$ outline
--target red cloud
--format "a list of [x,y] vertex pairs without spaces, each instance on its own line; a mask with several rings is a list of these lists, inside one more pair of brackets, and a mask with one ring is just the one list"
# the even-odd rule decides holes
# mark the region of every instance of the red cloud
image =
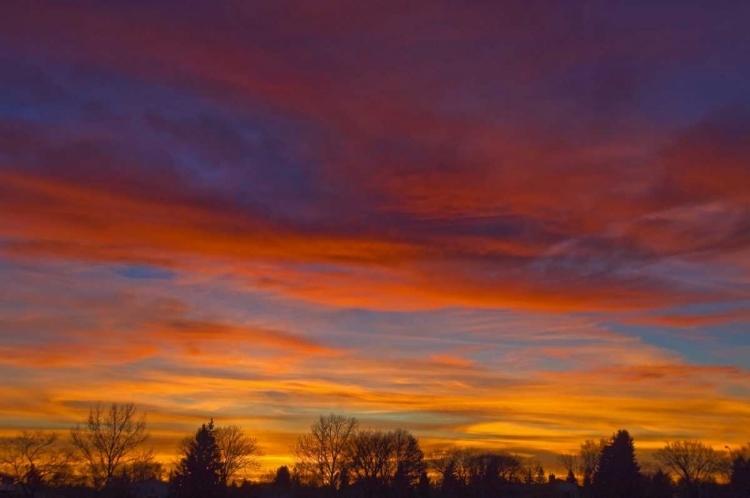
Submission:
[[[638,36],[624,32],[628,44],[579,22],[571,34],[568,9],[558,17],[503,5],[457,9],[439,2],[401,13],[399,24],[386,7],[342,5],[312,15],[309,8],[283,3],[255,8],[229,3],[230,17],[222,9],[206,11],[134,8],[126,13],[105,4],[86,9],[65,3],[40,10],[11,5],[2,21],[1,41],[32,58],[50,59],[61,65],[85,64],[151,85],[165,83],[212,105],[213,112],[248,119],[263,110],[304,130],[283,136],[295,163],[312,163],[301,180],[269,182],[269,206],[256,201],[256,191],[212,191],[185,165],[166,166],[162,148],[192,146],[209,171],[225,142],[204,132],[189,133],[154,111],[140,125],[156,126],[170,137],[155,146],[113,116],[77,131],[74,126],[38,126],[8,145],[13,157],[0,167],[3,252],[14,256],[75,258],[94,261],[141,262],[177,267],[194,264],[237,267],[253,284],[333,305],[407,309],[459,305],[579,311],[652,308],[741,297],[736,288],[707,289],[655,275],[647,269],[675,257],[700,266],[700,258],[747,247],[747,147],[741,138],[746,116],[721,116],[684,132],[645,124],[645,117],[622,116],[615,108],[607,129],[595,115],[604,101],[589,105],[585,95],[556,92],[554,82],[578,67],[606,72],[599,64],[613,55],[644,62],[634,84],[655,68],[662,57],[684,59],[696,43],[678,32],[665,38],[657,22],[646,24]],[[228,166],[226,185],[263,182],[288,165],[271,163],[244,177],[241,163]],[[722,221],[696,214],[708,203],[721,209]],[[296,186],[313,192],[308,200],[291,203]],[[446,50],[444,63],[435,63],[434,43]],[[250,155],[242,148],[227,155],[240,163]],[[494,48],[486,53],[476,48],[481,41]],[[599,100],[608,100],[606,89],[598,88]],[[254,30],[235,19],[257,23]],[[542,40],[533,28],[545,26]],[[653,42],[644,51],[641,36]],[[309,44],[288,43],[302,36]],[[505,53],[503,65],[492,59]],[[74,138],[87,146],[73,148]]]

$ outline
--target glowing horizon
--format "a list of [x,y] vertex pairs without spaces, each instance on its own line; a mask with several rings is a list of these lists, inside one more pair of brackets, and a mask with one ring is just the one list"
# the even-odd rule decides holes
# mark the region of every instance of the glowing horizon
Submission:
[[498,448],[552,460],[551,453],[575,450],[581,442],[627,428],[645,453],[673,439],[700,439],[718,449],[750,442],[750,123],[748,5],[738,2],[725,10],[655,3],[620,6],[575,1],[555,8],[531,3],[374,2],[218,2],[49,2],[42,7],[14,1],[0,7],[0,145],[0,376],[0,434],[35,428],[66,431],[97,402],[134,402],[147,413],[157,452],[166,459],[177,440],[210,418],[243,426],[261,442],[268,467],[290,460],[288,448],[319,414],[338,413],[357,417],[365,427],[409,429],[429,449],[451,444]]

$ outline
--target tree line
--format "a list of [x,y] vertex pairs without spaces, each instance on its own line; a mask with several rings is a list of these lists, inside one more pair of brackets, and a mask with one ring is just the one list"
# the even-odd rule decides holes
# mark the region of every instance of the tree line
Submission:
[[[598,441],[585,441],[577,452],[558,455],[558,463],[568,473],[560,479],[548,474],[539,461],[503,451],[452,447],[424,454],[416,437],[404,429],[386,431],[361,428],[358,419],[339,415],[320,416],[292,447],[294,465],[283,466],[255,481],[249,477],[260,469],[258,440],[237,426],[217,427],[211,419],[178,443],[178,460],[167,468],[148,447],[149,434],[145,416],[133,404],[116,404],[91,406],[87,420],[72,427],[68,439],[55,432],[25,431],[0,441],[0,494],[38,498],[50,496],[133,498],[157,497],[184,498],[282,497],[403,498],[577,497],[584,498],[745,498],[750,497],[750,445],[721,452],[696,440],[672,441],[653,453],[653,461],[641,466],[636,458],[634,440],[624,429]],[[138,484],[152,483],[145,493]]]

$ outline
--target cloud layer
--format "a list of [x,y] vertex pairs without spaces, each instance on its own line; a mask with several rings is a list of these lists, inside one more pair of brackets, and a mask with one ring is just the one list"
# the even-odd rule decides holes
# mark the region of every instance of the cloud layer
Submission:
[[0,6],[0,276],[0,371],[13,381],[3,387],[1,426],[65,426],[97,399],[133,399],[147,407],[167,451],[175,435],[211,415],[237,421],[268,437],[270,461],[282,461],[292,436],[319,412],[347,411],[375,425],[413,427],[428,445],[453,440],[470,444],[494,444],[530,452],[573,448],[579,440],[626,427],[649,445],[674,437],[700,437],[720,445],[747,440],[750,278],[750,117],[747,19],[749,6],[739,2],[720,12],[708,4],[574,2],[559,9],[533,2],[376,2],[362,6],[346,2],[112,2],[49,2],[41,9],[20,3]]

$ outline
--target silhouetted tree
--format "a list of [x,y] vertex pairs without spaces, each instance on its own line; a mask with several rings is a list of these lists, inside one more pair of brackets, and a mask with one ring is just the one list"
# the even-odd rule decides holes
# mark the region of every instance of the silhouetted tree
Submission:
[[675,487],[671,477],[659,468],[656,472],[651,475],[646,475],[644,482],[645,487],[644,494],[644,498],[673,498],[675,491]]
[[580,467],[581,458],[577,455],[568,453],[557,454],[557,459],[560,464],[565,470],[568,475],[572,474],[574,476],[579,471]]
[[39,431],[34,432],[24,431],[15,436],[0,440],[0,469],[12,477],[19,486],[26,497],[33,498],[41,487],[50,481],[55,475],[67,469],[69,456],[60,443],[58,434]]
[[458,472],[457,463],[454,461],[450,461],[444,468],[442,471],[441,496],[447,498],[457,497],[461,495],[466,482],[458,476]]
[[502,483],[519,483],[523,467],[521,458],[515,455],[503,452],[492,452],[494,462],[494,466],[498,473],[499,478]]
[[419,446],[418,440],[406,430],[398,429],[394,431],[358,431],[352,438],[347,453],[347,459],[348,465],[359,487],[365,491],[366,495],[372,495],[379,489],[383,489],[390,485],[393,489],[401,488],[402,494],[407,492],[416,485],[420,474],[425,468],[424,455]]
[[733,456],[730,474],[730,488],[732,498],[746,498],[750,497],[750,444],[736,452],[733,452]]
[[584,489],[590,488],[592,481],[592,476],[598,465],[602,450],[607,440],[601,439],[598,443],[592,440],[587,440],[580,446],[580,457],[579,462],[581,473],[583,477],[583,485]]
[[691,441],[685,440],[669,443],[663,448],[654,452],[654,458],[668,468],[675,472],[687,489],[689,496],[698,497],[700,493],[700,488],[702,483],[713,481],[714,477],[722,468],[724,456],[712,448],[698,441]]
[[100,403],[91,408],[86,422],[82,425],[76,425],[71,432],[72,443],[86,464],[94,488],[103,488],[109,486],[121,466],[129,462],[131,458],[149,437],[147,432],[145,415],[138,416],[136,407],[133,403],[121,404],[113,403],[105,410]]
[[569,470],[566,477],[566,482],[577,485],[578,481],[575,475],[572,470]]
[[535,477],[534,483],[540,485],[540,484],[544,484],[548,481],[547,480],[546,474],[544,468],[540,465],[537,470]]
[[121,470],[120,476],[122,480],[128,483],[136,483],[151,480],[161,480],[164,475],[164,469],[162,464],[155,460],[153,450],[149,450],[138,453],[131,462],[123,466]]
[[420,474],[418,483],[417,488],[417,494],[418,498],[429,498],[431,494],[431,485],[429,477],[426,471],[422,471]]
[[277,469],[273,484],[281,488],[285,489],[291,487],[291,474],[287,466],[282,466]]
[[494,496],[498,494],[502,485],[506,483],[504,475],[504,468],[507,462],[503,461],[506,455],[492,452],[483,452],[473,454],[469,459],[470,476],[469,481],[469,485],[478,496]]
[[[449,450],[437,452],[431,456],[430,463],[433,469],[442,476],[441,489],[441,496],[466,496],[470,491],[478,496],[496,496],[503,485],[522,482],[524,474],[524,468],[519,457],[503,452],[482,451],[470,449],[454,448]],[[534,478],[535,469],[532,473],[532,482]]]
[[524,470],[524,483],[528,485],[528,484],[532,484],[534,481],[534,475],[533,471],[530,467]]
[[545,471],[542,464],[538,460],[532,459],[526,462],[526,478],[525,480],[527,484],[544,484],[547,480]]
[[394,450],[393,440],[388,433],[381,431],[359,431],[354,434],[347,449],[347,460],[359,486],[364,490],[366,496],[372,496],[376,490],[385,486],[389,479],[389,461]]
[[358,425],[358,420],[352,418],[331,414],[326,417],[321,416],[318,421],[312,424],[309,433],[300,436],[293,450],[296,460],[296,472],[312,479],[314,483],[319,484],[330,489],[335,489],[339,482],[339,475],[346,463],[346,455],[349,445]]
[[403,467],[399,465],[391,481],[391,495],[396,498],[407,498],[410,494],[411,488],[411,484]]
[[393,449],[392,454],[389,460],[389,474],[394,476],[394,472],[399,471],[408,483],[410,487],[416,485],[419,479],[421,474],[425,469],[424,454],[420,447],[417,439],[410,432],[403,429],[398,429],[389,433],[389,435],[392,440]]
[[216,441],[221,454],[221,469],[220,474],[222,483],[226,484],[230,484],[240,477],[246,477],[248,471],[259,468],[257,458],[260,454],[260,450],[256,438],[246,435],[241,427],[234,425],[224,427],[220,427],[215,430]]
[[469,461],[472,455],[470,450],[459,448],[453,448],[434,452],[431,456],[429,462],[432,468],[440,477],[440,495],[445,497],[452,496],[458,496],[462,491],[470,476],[470,470]]
[[221,473],[222,469],[221,453],[216,438],[216,432],[213,419],[207,424],[203,424],[184,450],[185,452],[172,478],[171,495],[176,498],[214,498],[221,495],[223,489]]
[[345,496],[348,489],[350,485],[350,470],[347,464],[344,464],[342,467],[340,472],[338,476],[338,483],[340,493]]
[[592,477],[592,487],[596,498],[635,498],[642,495],[640,481],[640,469],[635,457],[634,445],[633,440],[626,430],[621,430],[612,436],[611,440],[604,446],[596,469]]

